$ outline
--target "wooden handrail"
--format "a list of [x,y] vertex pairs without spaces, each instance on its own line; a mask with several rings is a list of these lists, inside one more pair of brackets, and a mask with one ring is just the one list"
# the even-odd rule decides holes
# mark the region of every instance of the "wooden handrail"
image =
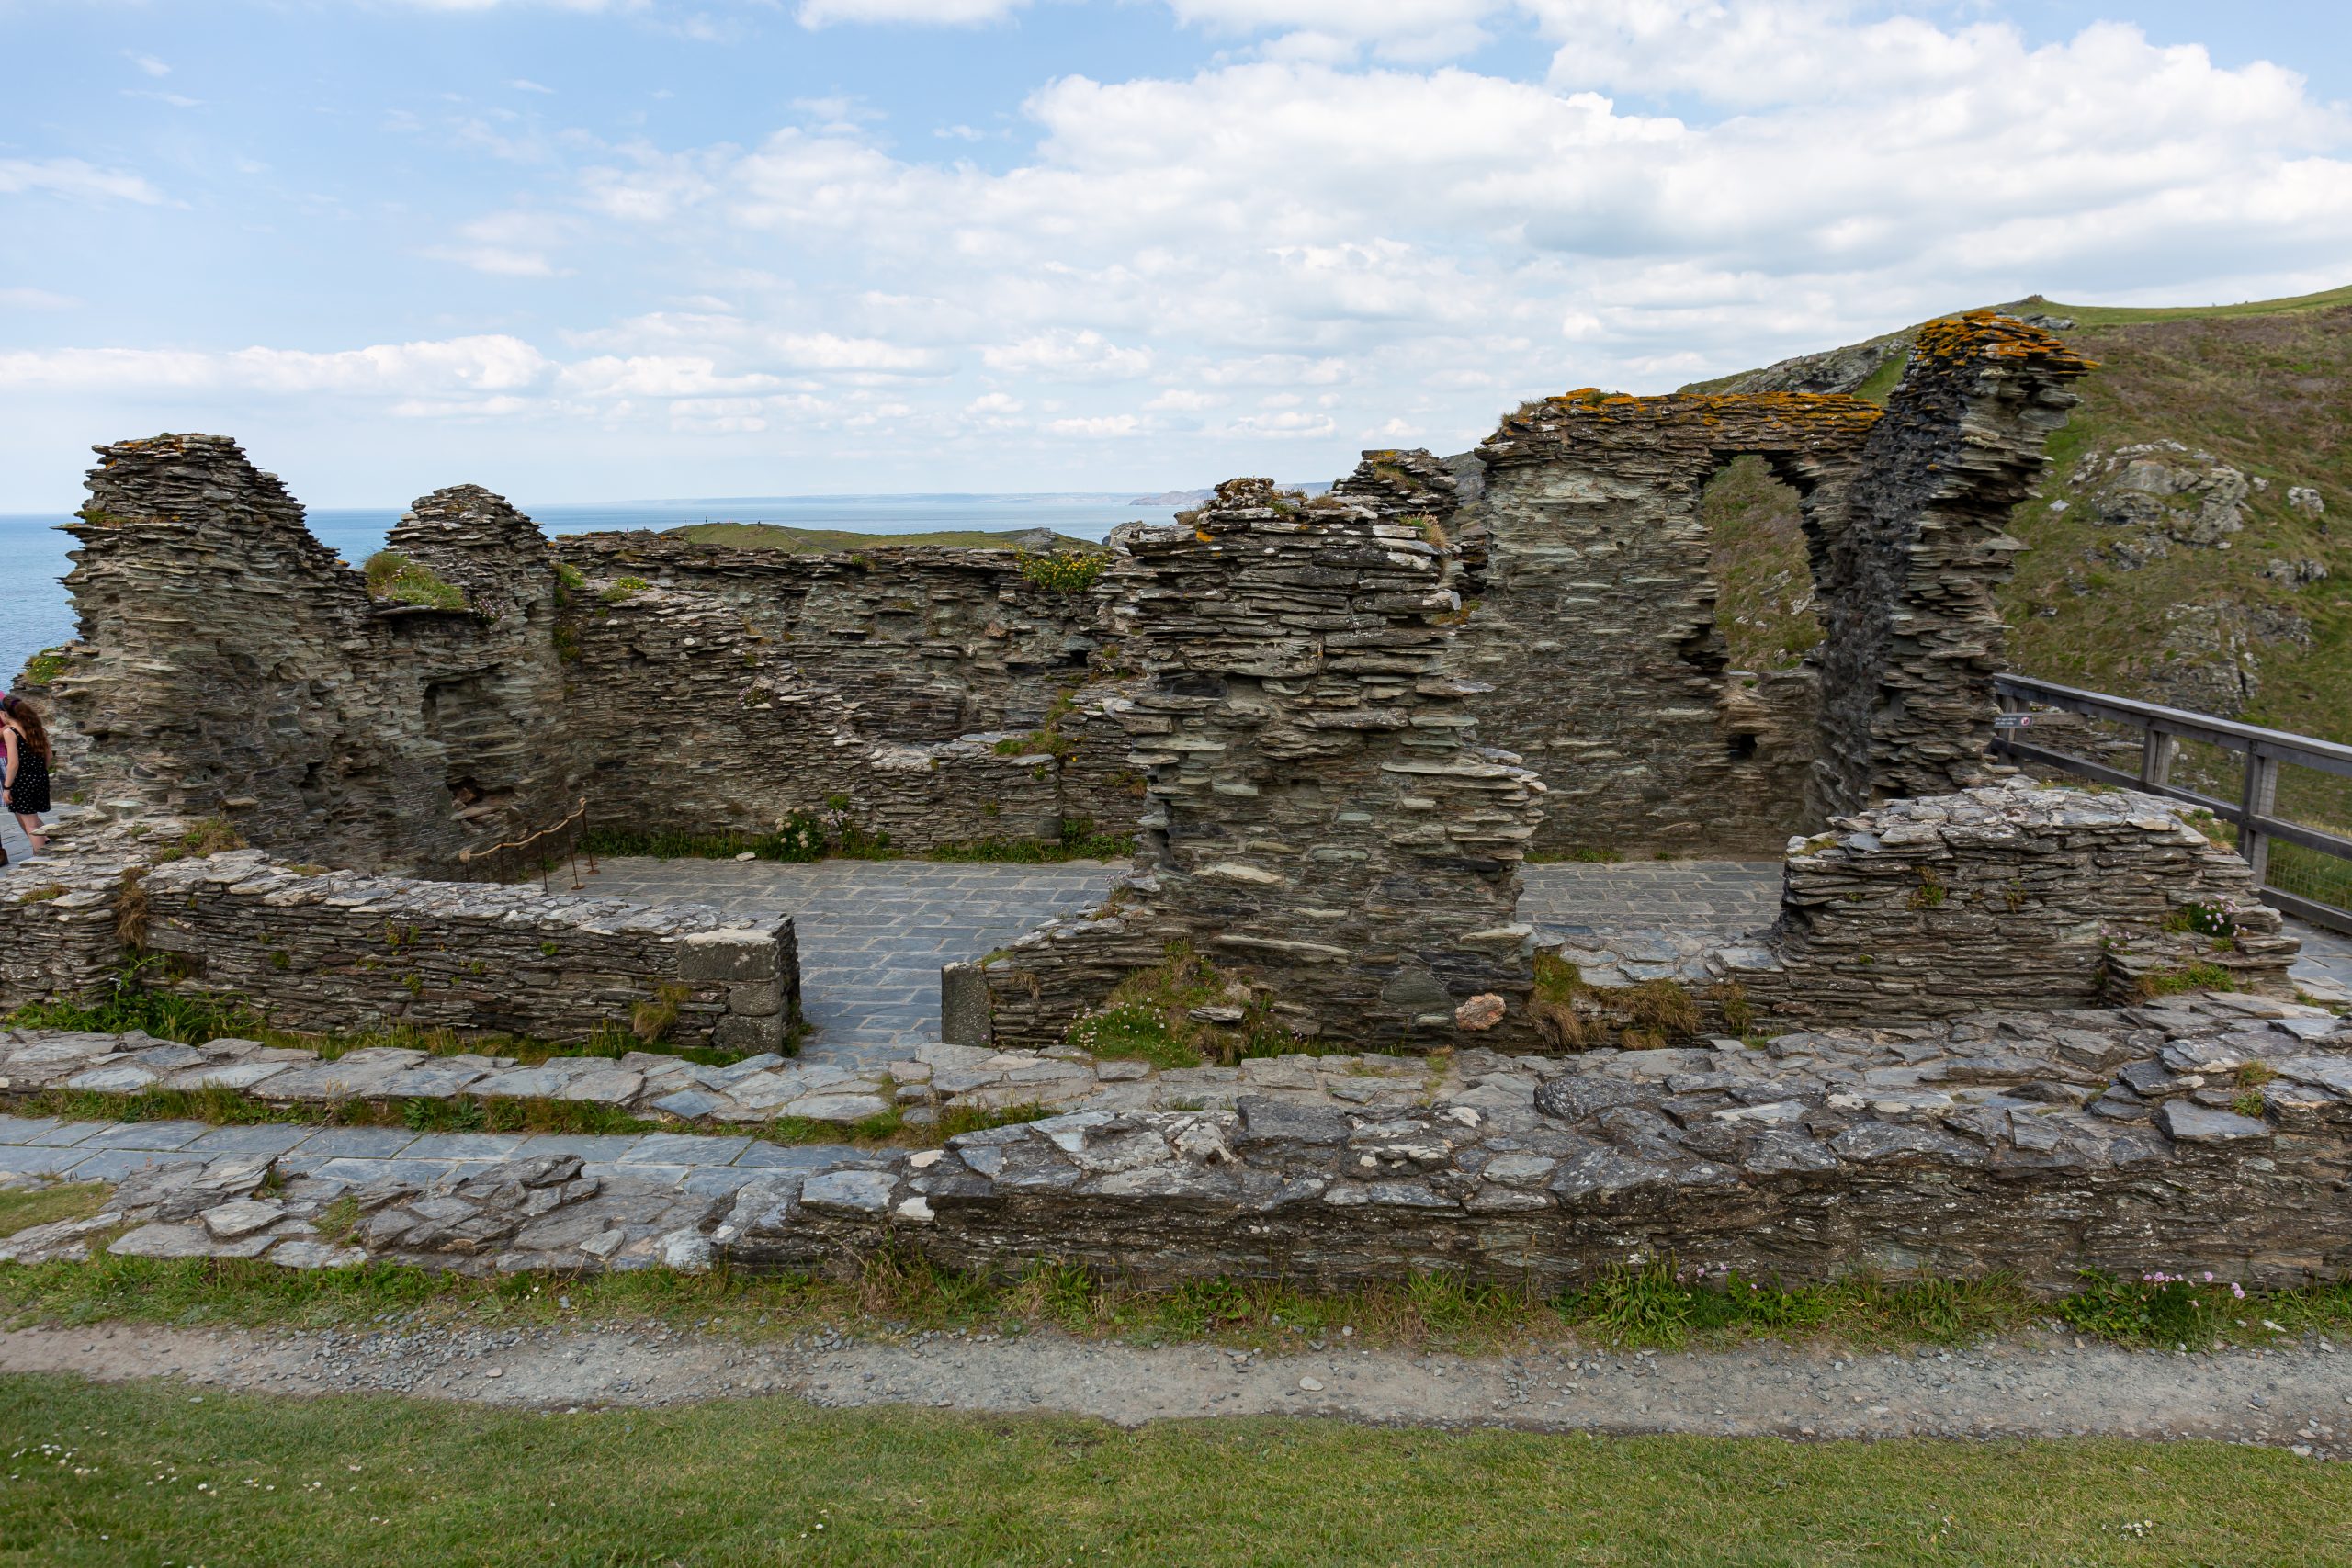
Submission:
[[[2150,703],[2006,673],[1995,677],[1996,694],[2005,713],[2022,713],[2030,704],[2139,728],[2142,736],[2141,765],[2137,774],[2039,743],[2045,732],[1996,727],[1994,749],[2004,757],[2190,804],[2237,828],[2239,852],[2253,869],[2259,897],[2283,910],[2337,931],[2352,932],[2352,910],[2271,887],[2267,881],[2269,845],[2274,839],[2352,863],[2352,838],[2277,816],[2278,768],[2287,763],[2352,778],[2352,746]],[[2211,745],[2242,756],[2245,779],[2235,803],[2173,784],[2169,777],[2182,739]]]

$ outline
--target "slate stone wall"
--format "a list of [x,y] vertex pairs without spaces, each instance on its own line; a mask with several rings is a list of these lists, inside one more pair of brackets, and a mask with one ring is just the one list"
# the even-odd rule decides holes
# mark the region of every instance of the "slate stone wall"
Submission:
[[[1939,793],[1982,781],[2004,630],[1992,598],[2019,546],[2001,527],[2041,475],[2044,440],[2076,400],[2066,385],[2087,367],[2048,333],[1982,311],[1932,326],[1884,412],[1849,396],[1813,394],[1607,396],[1589,389],[1522,406],[1477,451],[1486,483],[1459,525],[1485,560],[1464,640],[1464,670],[1497,688],[1480,705],[1488,738],[1522,754],[1553,791],[1538,849],[1757,854],[1838,813],[1895,796]],[[1705,483],[1731,459],[1754,453],[1798,493],[1826,639],[1800,669],[1748,683],[1729,678],[1700,501]]]
[[1541,809],[1542,784],[1511,756],[1476,746],[1473,700],[1481,691],[1444,668],[1460,606],[1443,529],[1364,491],[1395,491],[1377,454],[1351,485],[1311,503],[1261,479],[1227,481],[1209,505],[1169,526],[1132,530],[1114,568],[1114,631],[1148,684],[1114,706],[1147,782],[1136,871],[1116,885],[1105,910],[1034,931],[985,970],[997,1043],[1050,1043],[1126,969],[1149,965],[1180,941],[1258,987],[1270,1018],[1294,1033],[1372,1046],[1426,1049],[1461,1038],[1463,1009],[1475,998],[1492,998],[1493,1014],[1474,1026],[1509,1039],[1527,1030],[1528,929],[1514,923],[1521,862]]
[[297,869],[249,850],[157,865],[145,875],[146,950],[174,961],[165,972],[175,988],[236,996],[282,1027],[339,1032],[403,1024],[580,1043],[601,1032],[628,1033],[649,1007],[648,1028],[667,1019],[660,1037],[676,1044],[758,1053],[783,1045],[800,996],[793,921],[781,914],[731,926],[708,908],[544,894],[537,887],[425,882]]
[[1716,623],[1711,544],[1698,508],[1706,481],[1736,457],[1757,453],[1799,494],[1809,531],[1840,514],[1855,464],[1880,410],[1846,396],[1679,396],[1640,399],[1583,391],[1523,406],[1478,448],[1487,483],[1472,525],[1490,539],[1483,592],[1462,634],[1463,670],[1496,689],[1479,700],[1486,734],[1523,756],[1552,790],[1537,847],[1555,852],[1582,848],[1693,854],[1764,852],[1806,823],[1804,790],[1815,752],[1815,693],[1809,674],[1777,675],[1754,687],[1727,676],[1728,650]]
[[1842,524],[1817,538],[1814,558],[1826,638],[1817,651],[1822,675],[1822,726],[1813,804],[1821,816],[1856,810],[1887,798],[1932,795],[1983,781],[1995,707],[1991,679],[2003,666],[2006,629],[1994,598],[2023,545],[2004,531],[2013,507],[2031,494],[2045,467],[2044,443],[2080,400],[2069,385],[2091,367],[2052,334],[1988,310],[1934,322],[1920,330],[1906,373],[1861,450]]
[[880,547],[852,553],[797,554],[774,549],[703,546],[650,532],[563,535],[553,545],[560,558],[598,582],[631,576],[681,595],[702,595],[738,613],[755,634],[800,664],[808,677],[854,704],[868,736],[900,741],[944,740],[974,732],[1033,729],[1044,724],[1057,697],[1087,681],[1101,611],[1100,592],[1060,592],[1029,580],[1014,550],[930,547]]
[[494,594],[480,608],[447,610],[374,602],[360,577],[311,536],[299,503],[226,437],[168,435],[100,447],[87,506],[70,528],[79,545],[67,581],[80,619],[80,640],[52,688],[66,728],[89,745],[66,788],[121,813],[229,818],[249,840],[300,858],[398,867],[448,866],[459,852],[542,823],[535,815],[571,787],[566,751],[544,744],[557,663],[551,637],[552,566],[532,525],[486,491],[442,491],[400,526],[400,537]]
[[[2195,964],[2242,992],[2292,996],[2287,971],[2301,948],[2275,910],[2258,902],[2246,862],[2183,822],[2168,802],[2135,792],[2041,789],[2018,780],[2009,785],[1889,803],[1877,810],[1833,819],[1832,831],[1789,844],[1780,919],[1768,930],[1729,943],[1695,939],[1582,937],[1556,949],[1598,992],[1578,1001],[1595,1020],[1615,1022],[1627,988],[1663,979],[1683,987],[1712,1017],[1711,1026],[1735,1033],[1848,1022],[1927,1021],[1974,1011],[2064,1010],[2124,1000],[2151,975],[2184,983]],[[1735,984],[1746,1012],[1728,1017],[1722,1004]]]
[[1055,838],[1061,817],[1058,767],[1052,754],[1006,755],[996,750],[1003,732],[932,742],[889,742],[867,737],[860,706],[832,687],[808,679],[797,654],[758,632],[737,609],[701,593],[650,587],[605,604],[576,620],[568,737],[589,760],[587,794],[593,825],[695,833],[772,831],[796,811],[855,829],[900,851],[991,838]]
[[2074,1288],[2079,1270],[2191,1272],[2276,1287],[2344,1276],[2352,1264],[2341,1195],[2352,1173],[2352,1030],[2320,1009],[2225,997],[2125,1010],[1981,1016],[1913,1030],[1792,1032],[1757,1051],[1726,1040],[1711,1046],[1531,1058],[1467,1051],[1456,1062],[1471,1088],[1427,1109],[1358,1111],[1272,1096],[1244,1097],[1235,1111],[1087,1111],[954,1138],[944,1151],[898,1156],[882,1169],[836,1170],[746,1195],[714,1235],[737,1267],[847,1271],[885,1246],[953,1267],[1010,1271],[1044,1258],[1156,1285],[1229,1275],[1321,1288],[1363,1286],[1427,1271],[1548,1289],[1588,1284],[1611,1267],[1665,1256],[1734,1267],[1748,1277],[1818,1281],[1852,1271],[1971,1278],[2004,1269],[2045,1291]]

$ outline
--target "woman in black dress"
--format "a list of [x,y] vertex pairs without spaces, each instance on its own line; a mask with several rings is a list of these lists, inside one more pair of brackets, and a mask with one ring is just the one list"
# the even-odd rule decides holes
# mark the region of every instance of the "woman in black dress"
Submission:
[[[12,694],[0,697],[0,745],[5,745],[5,792],[7,809],[16,816],[36,852],[48,847],[40,815],[51,809],[49,771],[51,749],[41,716],[30,704]],[[0,851],[0,863],[5,863],[5,851]]]

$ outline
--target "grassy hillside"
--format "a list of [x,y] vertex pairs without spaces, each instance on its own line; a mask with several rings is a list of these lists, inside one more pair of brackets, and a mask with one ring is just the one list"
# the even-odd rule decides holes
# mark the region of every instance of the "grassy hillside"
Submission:
[[[2342,740],[2352,739],[2352,557],[2336,527],[2352,532],[2352,287],[2294,299],[2178,310],[2071,306],[2032,298],[2001,309],[2072,323],[2052,329],[2098,365],[2078,386],[2085,400],[2050,444],[2051,468],[2041,496],[2018,507],[2010,530],[2029,546],[2001,602],[2011,627],[2010,665],[2021,672]],[[1724,620],[1737,662],[1784,663],[1815,636],[1804,609],[1793,496],[1746,459],[1711,485],[1705,510],[1717,533]],[[1899,379],[1914,329],[1706,384],[1704,390],[1845,389],[1883,402]],[[2290,771],[2281,788],[2294,814],[2346,826],[2340,795]],[[2213,788],[2233,788],[2233,772],[2220,756],[2184,756],[2187,773]]]
[[797,554],[842,553],[928,546],[941,547],[1016,548],[1036,553],[1057,551],[1100,552],[1104,546],[1041,527],[1001,531],[956,530],[881,535],[842,530],[803,528],[773,524],[724,522],[686,525],[666,531],[671,536],[704,545],[730,547],[775,549]]

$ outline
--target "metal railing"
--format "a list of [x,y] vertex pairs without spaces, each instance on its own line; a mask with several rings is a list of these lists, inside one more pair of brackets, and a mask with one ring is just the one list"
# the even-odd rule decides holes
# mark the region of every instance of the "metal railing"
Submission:
[[[2004,757],[2188,803],[2235,829],[2237,850],[2251,865],[2261,898],[2282,911],[2334,931],[2352,933],[2352,896],[2325,900],[2272,886],[2273,842],[2331,858],[2329,881],[2352,889],[2352,837],[2280,817],[2278,798],[2282,764],[2352,781],[2352,746],[2025,677],[2005,674],[1995,678],[2003,716],[1996,720],[1995,751]],[[2040,742],[2044,734],[2055,740],[2069,726],[2034,722],[2061,714],[2136,728],[2141,755],[2137,773]],[[2234,801],[2172,782],[2183,740],[2210,746],[2236,758],[2240,782]]]
[[[549,877],[558,863],[569,863],[572,878],[571,887],[575,891],[586,886],[579,872],[587,810],[584,795],[571,812],[558,822],[512,840],[459,852],[458,858],[460,880],[507,884],[537,877],[544,890],[549,890]],[[592,852],[586,856],[591,874],[597,870]]]

